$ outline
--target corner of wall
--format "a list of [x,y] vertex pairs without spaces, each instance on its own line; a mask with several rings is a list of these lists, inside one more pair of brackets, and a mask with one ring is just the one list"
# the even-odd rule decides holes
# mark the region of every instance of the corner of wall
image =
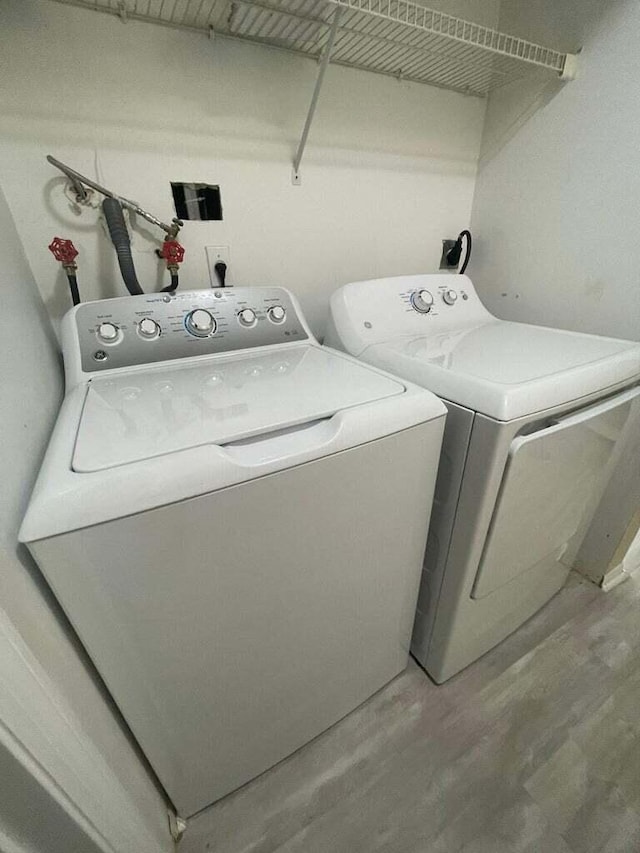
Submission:
[[[0,324],[5,370],[0,388],[3,439],[0,445],[0,466],[4,475],[0,499],[0,684],[0,760],[6,758],[5,769],[14,769],[15,777],[3,780],[8,786],[24,784],[25,791],[42,791],[48,810],[40,813],[43,819],[56,820],[62,803],[79,829],[92,827],[93,836],[116,837],[119,845],[102,849],[168,853],[174,848],[168,829],[165,801],[103,693],[102,686],[28,553],[17,541],[18,531],[59,406],[63,388],[60,357],[48,319],[8,207],[0,188],[0,235],[3,260],[0,276],[3,298]],[[5,797],[0,805],[1,823],[21,820],[16,806],[10,816],[2,811],[10,807]],[[69,839],[70,827],[60,820],[49,827],[52,837],[58,828]],[[131,832],[128,846],[122,842],[127,830]],[[107,802],[115,804],[114,809],[104,808]]]

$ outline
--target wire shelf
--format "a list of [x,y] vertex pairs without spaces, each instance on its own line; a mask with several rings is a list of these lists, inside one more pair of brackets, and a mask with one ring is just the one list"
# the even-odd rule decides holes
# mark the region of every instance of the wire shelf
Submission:
[[520,78],[533,66],[564,77],[571,76],[574,57],[486,27],[430,9],[410,0],[52,0],[57,2],[119,16],[124,20],[135,20],[200,31],[272,46],[319,59],[327,43],[332,20],[338,6],[341,12],[330,62],[412,81],[433,85],[483,98],[493,89]]

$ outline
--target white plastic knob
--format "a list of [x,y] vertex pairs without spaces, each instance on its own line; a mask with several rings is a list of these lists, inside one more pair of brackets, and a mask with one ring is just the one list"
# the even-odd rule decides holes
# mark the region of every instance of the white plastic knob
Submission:
[[449,289],[443,295],[443,299],[446,305],[453,305],[457,301],[458,295],[456,291]]
[[191,316],[191,321],[194,328],[199,331],[208,331],[212,328],[213,319],[209,312],[203,309],[196,309]]
[[279,323],[283,322],[286,316],[286,310],[281,306],[277,305],[272,307],[268,310],[268,314],[269,318],[272,322]]
[[186,326],[189,332],[196,336],[205,337],[216,331],[216,323],[210,312],[204,309],[196,309],[187,316]]
[[249,308],[245,308],[238,313],[238,319],[241,325],[248,327],[253,326],[256,321],[256,315],[254,311]]
[[160,326],[152,319],[148,317],[144,317],[138,324],[138,332],[143,338],[150,339],[157,337],[160,332]]
[[414,309],[420,313],[428,313],[431,309],[433,305],[433,295],[427,290],[422,289],[413,293],[411,297],[411,302]]
[[112,343],[117,340],[119,333],[118,327],[114,324],[109,322],[105,322],[100,324],[97,331],[97,335],[100,340],[106,343]]

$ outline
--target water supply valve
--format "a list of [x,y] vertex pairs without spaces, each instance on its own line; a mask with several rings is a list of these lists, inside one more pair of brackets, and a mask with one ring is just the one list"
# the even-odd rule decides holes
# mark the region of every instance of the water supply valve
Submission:
[[163,240],[162,248],[159,254],[166,262],[168,269],[177,271],[179,264],[183,262],[185,252],[184,248],[177,240]]
[[78,252],[71,240],[55,237],[48,247],[57,261],[59,261],[66,270],[70,269],[74,271],[77,267],[74,259],[78,256]]
[[73,305],[77,305],[81,302],[76,275],[77,265],[74,260],[79,254],[71,240],[55,237],[48,247],[55,259],[61,263],[66,274],[72,299]]
[[183,260],[185,252],[184,247],[176,240],[169,236],[163,241],[162,250],[156,250],[158,257],[164,259],[171,278],[171,283],[168,287],[162,288],[163,291],[173,293],[177,289],[179,280],[178,278],[179,266]]

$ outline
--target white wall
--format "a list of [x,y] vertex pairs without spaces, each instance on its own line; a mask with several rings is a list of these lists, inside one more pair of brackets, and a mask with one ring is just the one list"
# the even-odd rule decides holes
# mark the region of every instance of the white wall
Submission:
[[[490,98],[473,209],[474,256],[469,269],[488,308],[503,318],[637,340],[640,336],[640,242],[636,235],[640,192],[640,51],[640,3],[624,0],[613,3],[576,0],[504,0],[500,25],[526,37],[545,39],[559,48],[575,50],[584,39],[578,79],[556,92],[556,87],[531,83],[508,92],[498,92]],[[576,564],[596,581],[607,571],[619,543],[632,534],[640,504],[640,440],[630,448],[607,489]],[[524,123],[518,121],[530,107],[548,102]]]
[[470,270],[490,310],[505,318],[633,339],[640,337],[640,243],[635,236],[640,192],[640,86],[640,53],[636,47],[640,36],[640,3],[620,1],[612,5],[587,37],[580,60],[580,75],[528,121],[495,156],[484,162],[478,175],[472,221],[477,250]]
[[[499,26],[502,31],[541,44],[558,51],[573,53],[579,52],[593,26],[606,12],[608,7],[618,0],[502,0],[500,5]],[[556,76],[531,68],[522,78],[494,90],[488,100],[481,149],[481,163],[493,157],[530,116],[556,96],[565,84]]]
[[[44,300],[56,320],[68,306],[65,283],[45,247],[54,234],[73,238],[81,252],[79,277],[85,299],[121,294],[112,250],[96,226],[96,213],[74,214],[62,193],[63,181],[43,157],[48,151],[163,217],[172,216],[169,180],[199,180],[221,184],[224,222],[187,224],[181,236],[188,253],[183,275],[184,287],[208,286],[204,245],[231,246],[230,282],[286,285],[297,292],[315,330],[322,331],[330,291],[347,280],[437,269],[443,236],[455,236],[469,221],[485,104],[479,99],[339,67],[329,67],[298,188],[291,185],[291,164],[316,77],[317,63],[279,51],[131,22],[38,0],[5,0],[0,55],[12,82],[1,93],[0,177]],[[137,234],[135,245],[140,278],[149,289],[157,288],[159,267],[149,242]],[[498,2],[472,3],[445,4],[454,11],[480,11],[489,23],[495,22]]]
[[[2,772],[7,774],[15,762],[6,751],[7,737],[31,754],[32,761],[54,777],[59,792],[74,788],[83,800],[92,799],[97,811],[90,816],[97,832],[114,823],[124,831],[133,825],[137,831],[121,850],[139,850],[142,842],[153,853],[171,850],[165,804],[114,715],[112,709],[26,550],[17,543],[17,534],[61,398],[62,376],[54,336],[5,201],[0,191],[0,235],[2,308],[0,312],[0,343],[4,369],[0,389],[1,432],[0,457],[2,484],[0,491],[0,689],[0,731]],[[14,727],[10,727],[4,711],[18,696],[7,676],[7,666],[13,655],[46,696],[51,708],[26,706],[26,712],[13,715]],[[3,793],[0,799],[0,833],[17,834],[24,814],[18,814],[16,803]],[[40,822],[26,829],[29,838],[61,830],[51,815],[40,812]],[[88,773],[80,774],[71,756],[87,756],[95,754]],[[118,787],[122,814],[108,814],[105,803],[114,801],[108,794]],[[26,776],[17,773],[3,776],[0,788],[26,783]],[[69,742],[52,736],[59,721],[73,733]],[[56,759],[33,744],[51,741]],[[61,765],[67,766],[68,773],[56,775]],[[41,725],[32,725],[37,714],[42,716]]]
[[[0,592],[2,604],[62,712],[58,722],[68,721],[93,745],[96,767],[106,787],[125,781],[128,800],[117,810],[105,795],[104,814],[95,816],[98,827],[120,819],[123,835],[138,821],[128,843],[148,851],[170,849],[164,804],[121,729],[27,553],[17,548],[16,535],[60,398],[61,379],[52,338],[31,272],[55,325],[69,304],[66,283],[46,247],[54,235],[73,238],[80,251],[80,283],[84,299],[122,294],[113,252],[90,209],[78,216],[62,193],[65,181],[44,159],[49,152],[167,219],[172,215],[169,180],[200,180],[221,184],[225,220],[220,223],[188,223],[181,236],[187,251],[182,287],[207,286],[204,245],[225,243],[231,247],[230,279],[236,283],[286,284],[299,294],[315,329],[321,332],[329,295],[336,286],[351,279],[437,268],[442,237],[455,235],[468,224],[485,106],[481,100],[331,66],[303,166],[303,186],[291,186],[291,163],[316,77],[317,63],[277,51],[119,20],[41,0],[3,0],[0,36],[0,180],[11,212],[0,198],[0,231],[3,255],[2,341],[6,364],[12,365],[2,384],[3,467]],[[135,224],[134,245],[140,278],[150,290],[160,286],[159,267],[142,223]],[[462,0],[442,5],[494,24],[498,0]],[[78,775],[76,783],[90,790],[94,780]]]

